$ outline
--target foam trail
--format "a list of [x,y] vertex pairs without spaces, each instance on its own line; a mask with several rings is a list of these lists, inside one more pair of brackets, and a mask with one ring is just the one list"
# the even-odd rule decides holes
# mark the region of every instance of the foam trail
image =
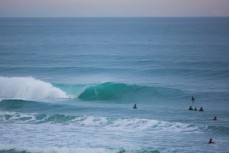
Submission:
[[49,83],[39,80],[36,79],[32,77],[0,77],[0,98],[2,99],[7,98],[26,99],[48,99],[65,98],[69,98],[69,97],[66,93],[59,89],[53,86]]
[[93,153],[116,153],[119,151],[117,150],[110,150],[103,148],[78,148],[60,147],[29,147],[17,146],[5,144],[0,144],[0,152],[3,151],[5,153],[9,152],[10,153]]
[[182,123],[178,122],[170,122],[150,119],[130,118],[121,118],[113,120],[110,118],[98,116],[86,116],[88,115],[80,116],[69,115],[55,114],[50,115],[48,114],[35,114],[31,113],[29,114],[14,112],[1,112],[0,110],[0,122],[5,122],[28,123],[49,123],[56,124],[71,125],[75,127],[97,127],[99,126],[105,128],[106,130],[119,131],[126,131],[128,132],[134,130],[134,131],[138,130],[139,131],[143,130],[152,129],[155,131],[160,131],[175,132],[179,133],[180,132],[200,132],[200,127],[195,126],[191,124]]

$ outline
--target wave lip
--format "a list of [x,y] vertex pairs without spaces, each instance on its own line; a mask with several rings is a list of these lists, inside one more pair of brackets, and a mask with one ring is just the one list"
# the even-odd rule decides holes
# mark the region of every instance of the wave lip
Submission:
[[39,80],[36,79],[32,77],[0,77],[0,85],[1,83],[0,90],[0,98],[3,99],[54,99],[67,98],[71,98],[65,92],[60,89],[53,86],[49,83]]

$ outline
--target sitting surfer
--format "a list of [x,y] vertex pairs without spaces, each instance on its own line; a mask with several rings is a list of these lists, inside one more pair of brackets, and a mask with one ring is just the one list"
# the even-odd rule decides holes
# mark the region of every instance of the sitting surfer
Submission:
[[134,103],[133,109],[137,109],[137,105],[135,104]]
[[194,111],[197,111],[197,108],[195,107]]
[[213,120],[217,120],[217,119],[216,115]]
[[208,143],[209,144],[214,144],[215,143],[212,139],[211,137]]
[[192,95],[191,101],[192,99],[193,104],[195,100],[195,99]]
[[193,109],[191,105],[188,110],[191,111],[193,111]]
[[202,107],[198,110],[202,112],[203,111],[204,111]]

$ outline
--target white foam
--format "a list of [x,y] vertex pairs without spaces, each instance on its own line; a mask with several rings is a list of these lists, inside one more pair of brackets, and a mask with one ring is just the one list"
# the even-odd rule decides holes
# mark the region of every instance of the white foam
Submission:
[[124,119],[119,119],[114,121],[112,125],[111,123],[111,127],[117,127],[125,129],[130,128],[138,129],[142,130],[152,127],[154,125],[158,124],[158,121],[154,120],[145,119],[131,118],[122,118]]
[[129,118],[121,118],[113,120],[111,120],[105,117],[93,116],[88,116],[84,115],[86,116],[77,117],[74,119],[73,124],[75,124],[85,126],[101,126],[107,129],[108,130],[124,130],[122,131],[128,130],[126,131],[135,130],[144,130],[153,129],[159,131],[179,132],[188,132],[199,131],[199,127],[188,124],[177,122],[170,122],[157,120],[149,119]]
[[84,127],[99,127],[97,126],[104,128],[109,131],[114,131],[118,130],[125,131],[133,131],[140,130],[138,131],[147,130],[151,130],[165,132],[199,132],[200,128],[196,126],[184,123],[176,122],[171,122],[156,120],[151,119],[129,118],[121,118],[115,119],[113,120],[106,117],[94,116],[86,116],[88,115],[74,117],[72,120],[68,120],[61,122],[57,122],[50,120],[49,122],[49,118],[53,116],[51,115],[46,115],[40,119],[37,120],[38,114],[30,113],[7,112],[6,112],[0,112],[0,120],[5,121],[14,121],[18,123],[38,123],[36,122],[42,123],[40,122],[47,123],[51,123],[69,125]]
[[103,148],[78,148],[60,147],[29,147],[17,146],[4,144],[0,144],[0,150],[9,150],[13,149],[17,151],[21,151],[21,152],[25,151],[33,153],[93,153],[114,153],[118,151],[116,150],[110,150]]
[[74,121],[74,123],[81,124],[79,125],[94,126],[103,125],[107,125],[108,122],[106,117],[89,116],[88,116],[86,115],[84,116],[75,118]]
[[16,112],[4,112],[0,111],[0,121],[17,121],[19,123],[35,122],[37,121],[36,119],[36,115],[32,113],[28,114]]
[[0,77],[0,98],[2,99],[6,98],[25,99],[53,99],[66,98],[70,98],[65,92],[51,85],[50,83],[35,79],[36,78],[30,77]]
[[185,132],[198,131],[198,127],[194,126],[192,126],[189,124],[182,123],[176,122],[172,122],[162,121],[150,119],[129,118],[121,118],[123,119],[118,119],[113,122],[113,123],[108,126],[113,130],[117,128],[119,129],[126,130],[132,130],[130,129],[137,130],[146,130],[150,128],[156,130],[160,131],[179,132]]

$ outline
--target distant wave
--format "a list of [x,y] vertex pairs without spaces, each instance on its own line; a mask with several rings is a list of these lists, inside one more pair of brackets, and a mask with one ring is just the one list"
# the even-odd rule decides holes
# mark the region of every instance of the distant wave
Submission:
[[58,88],[55,87],[51,84],[50,83],[35,79],[36,78],[30,77],[0,77],[0,85],[1,83],[0,90],[0,98],[3,99],[15,98],[16,99],[46,99],[65,98],[69,98],[69,96],[63,91]]

